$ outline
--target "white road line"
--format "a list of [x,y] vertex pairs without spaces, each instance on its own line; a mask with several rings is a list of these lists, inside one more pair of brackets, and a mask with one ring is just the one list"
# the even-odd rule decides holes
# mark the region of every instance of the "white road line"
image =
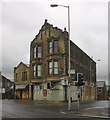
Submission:
[[86,110],[92,109],[97,108],[95,109],[100,108],[105,108],[103,107],[93,107],[89,108],[83,109]]

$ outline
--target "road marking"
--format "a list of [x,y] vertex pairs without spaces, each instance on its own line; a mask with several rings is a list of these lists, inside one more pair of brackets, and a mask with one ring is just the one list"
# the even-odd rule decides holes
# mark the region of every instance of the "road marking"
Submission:
[[102,116],[90,115],[80,115],[82,116],[91,117],[102,118],[106,118],[106,119],[110,118],[110,117],[106,116]]
[[86,110],[97,108],[105,108],[103,107],[93,107],[89,108],[83,109]]

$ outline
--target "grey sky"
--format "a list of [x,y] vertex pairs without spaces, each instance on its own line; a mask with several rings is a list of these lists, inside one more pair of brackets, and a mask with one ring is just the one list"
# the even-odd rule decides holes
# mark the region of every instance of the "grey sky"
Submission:
[[35,37],[38,33],[46,18],[47,20],[48,18],[48,22],[54,26],[56,26],[62,29],[67,26],[67,9],[62,7],[52,8],[51,9],[50,4],[55,3],[66,5],[70,5],[71,27],[71,40],[74,42],[84,51],[90,56],[94,56],[93,57],[94,60],[101,59],[101,62],[97,62],[97,66],[98,80],[107,80],[108,70],[108,16],[108,3],[106,2],[74,2],[74,0],[59,0],[61,1],[55,0],[45,0],[47,1],[39,0],[35,0],[38,2],[18,2],[12,3],[14,2],[7,3],[9,2],[2,3],[2,71],[5,76],[9,78],[13,79],[13,70],[15,66],[16,66],[22,61],[25,63],[29,63],[30,48],[30,44],[31,42]]

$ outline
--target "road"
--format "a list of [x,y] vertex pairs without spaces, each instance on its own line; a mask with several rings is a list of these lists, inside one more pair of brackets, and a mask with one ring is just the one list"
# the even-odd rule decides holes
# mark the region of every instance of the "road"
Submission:
[[[108,115],[108,105],[110,102],[110,101],[102,101],[86,102],[80,103],[80,110],[77,109],[77,103],[72,103],[71,111],[67,111],[67,103],[51,104],[47,104],[29,103],[17,101],[11,100],[3,100],[2,103],[2,117],[5,118],[89,118],[91,120],[95,113],[95,116],[98,116],[100,114],[101,117],[105,119]],[[100,117],[94,117],[96,118],[100,120]],[[88,115],[87,113],[89,113],[89,117]]]

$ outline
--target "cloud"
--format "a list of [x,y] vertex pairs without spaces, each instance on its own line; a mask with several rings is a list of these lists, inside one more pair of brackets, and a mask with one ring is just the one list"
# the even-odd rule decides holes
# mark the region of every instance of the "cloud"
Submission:
[[[35,3],[30,2],[30,3],[26,2],[22,3],[18,2],[19,3],[3,3],[2,6],[3,10],[2,11],[2,17],[3,21],[2,26],[2,40],[3,38],[2,45],[3,49],[2,50],[3,56],[2,54],[3,66],[3,72],[7,77],[12,78],[13,78],[13,68],[19,64],[22,61],[26,63],[29,63],[30,49],[30,44],[31,42],[38,33],[40,29],[43,24],[45,19],[48,19],[50,24],[52,24],[62,29],[64,29],[64,27],[68,27],[67,24],[67,9],[59,7],[55,8],[51,8],[50,5],[51,4],[56,1],[53,1],[48,0],[48,2],[41,2],[39,1]],[[107,15],[108,17],[107,8],[107,3],[91,2],[83,2],[75,3],[71,1],[67,2],[68,1],[57,1],[57,2],[61,4],[62,3],[70,5],[71,30],[71,40],[77,44],[80,48],[90,56],[94,56],[94,60],[101,59],[101,63],[97,63],[98,79],[102,79],[106,80],[107,79],[108,55],[108,47],[107,20],[108,20]]]

